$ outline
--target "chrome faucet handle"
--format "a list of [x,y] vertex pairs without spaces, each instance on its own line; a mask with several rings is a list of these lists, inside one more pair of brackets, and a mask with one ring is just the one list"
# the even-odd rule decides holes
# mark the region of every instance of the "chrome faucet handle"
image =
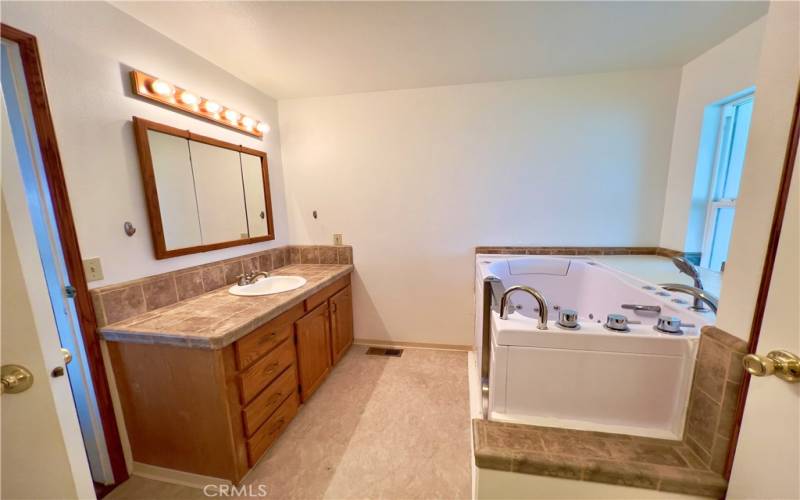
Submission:
[[250,282],[252,283],[258,280],[259,277],[269,278],[271,272],[265,271],[256,270],[250,273]]
[[678,317],[662,315],[658,317],[657,323],[654,327],[655,330],[664,333],[674,335],[682,335],[683,333],[681,327],[687,325],[683,325]]
[[627,332],[631,330],[628,326],[629,322],[626,316],[621,314],[608,314],[606,322],[604,326],[606,329],[617,332]]
[[622,304],[620,307],[623,309],[627,309],[632,310],[636,312],[646,312],[661,313],[661,307],[657,305],[652,305],[630,304]]
[[560,309],[559,314],[558,325],[565,328],[572,329],[577,329],[579,326],[578,319],[578,315],[577,311],[570,309]]
[[236,277],[238,286],[245,286],[249,284],[249,278],[248,274],[241,274],[237,276]]

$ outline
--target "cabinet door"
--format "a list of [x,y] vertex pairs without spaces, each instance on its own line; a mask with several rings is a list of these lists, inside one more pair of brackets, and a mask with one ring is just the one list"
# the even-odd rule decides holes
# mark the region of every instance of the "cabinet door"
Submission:
[[335,294],[330,299],[332,342],[332,355],[333,363],[336,363],[344,354],[353,342],[353,324],[352,301],[352,292],[351,285],[347,287]]
[[331,357],[329,315],[329,303],[325,302],[311,311],[305,316],[296,322],[297,351],[302,399],[306,401],[321,383],[331,369]]

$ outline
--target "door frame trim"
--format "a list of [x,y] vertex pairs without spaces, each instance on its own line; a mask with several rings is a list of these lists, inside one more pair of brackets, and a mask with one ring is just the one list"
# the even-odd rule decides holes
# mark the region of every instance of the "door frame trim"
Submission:
[[[800,143],[800,84],[798,84],[789,136],[771,224],[768,242],[752,321],[748,343],[748,353],[755,353],[758,345],[766,308],[771,280],[773,273],[792,180],[793,173],[798,154],[798,147]],[[751,376],[745,371],[739,393],[738,402],[734,422],[734,428],[728,453],[724,475],[726,479],[730,479],[747,397]]]
[[49,189],[60,240],[70,282],[76,290],[75,304],[87,358],[115,483],[119,484],[129,478],[105,367],[103,361],[94,308],[83,269],[82,260],[54,128],[46,91],[43,72],[36,37],[6,24],[0,22],[0,37],[18,44],[45,173]]

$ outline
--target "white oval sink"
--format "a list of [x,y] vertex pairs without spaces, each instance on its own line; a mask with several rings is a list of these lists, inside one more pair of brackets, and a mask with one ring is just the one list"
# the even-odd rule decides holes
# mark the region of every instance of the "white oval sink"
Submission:
[[306,284],[307,279],[297,276],[270,276],[272,277],[262,278],[251,284],[242,286],[234,285],[229,289],[229,293],[240,296],[252,296],[269,295],[294,290]]

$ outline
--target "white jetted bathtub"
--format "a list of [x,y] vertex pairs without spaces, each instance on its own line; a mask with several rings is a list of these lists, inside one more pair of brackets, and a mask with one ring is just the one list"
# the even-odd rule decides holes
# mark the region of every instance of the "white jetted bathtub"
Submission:
[[[513,305],[507,319],[501,319],[496,301],[488,322],[490,334],[486,344],[490,347],[488,393],[485,398],[489,419],[678,439],[682,434],[700,328],[709,322],[707,316],[688,310],[692,298],[683,294],[674,294],[588,258],[574,257],[477,255],[476,276],[476,340],[478,369],[481,370],[484,321],[483,302],[486,279],[495,280],[494,296],[515,285],[529,286],[541,292],[547,302],[549,319],[546,330],[538,329],[538,309],[536,301],[527,293],[516,291],[509,297]],[[674,316],[681,320],[681,333],[664,334],[654,329],[658,316]],[[604,326],[608,314],[624,314],[628,321],[628,332],[612,331]],[[567,308],[577,312],[578,328],[565,328],[558,325],[559,313]],[[658,307],[660,311],[630,309],[632,305]]]

